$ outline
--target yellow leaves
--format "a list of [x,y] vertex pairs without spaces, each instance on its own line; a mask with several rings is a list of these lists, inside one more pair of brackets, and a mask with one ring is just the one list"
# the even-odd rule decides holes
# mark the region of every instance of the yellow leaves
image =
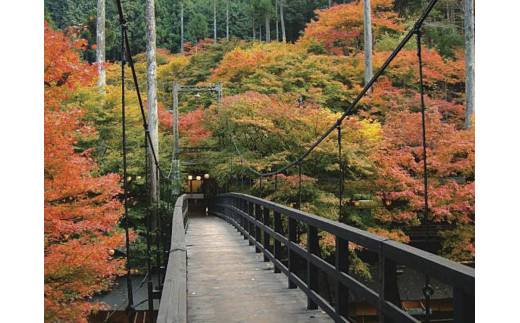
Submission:
[[367,120],[368,119],[364,119],[360,121],[362,127],[360,131],[363,137],[363,139],[368,141],[373,142],[379,141],[382,137],[381,130],[381,125],[379,122]]

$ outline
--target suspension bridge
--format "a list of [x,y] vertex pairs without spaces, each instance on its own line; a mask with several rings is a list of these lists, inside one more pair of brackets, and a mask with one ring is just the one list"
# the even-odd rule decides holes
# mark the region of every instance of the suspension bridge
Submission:
[[[295,209],[259,197],[233,192],[214,195],[203,194],[203,200],[197,200],[194,194],[179,196],[178,177],[178,145],[174,150],[173,179],[162,171],[149,132],[130,48],[122,5],[117,0],[121,27],[124,190],[127,270],[125,290],[127,294],[126,314],[121,321],[138,322],[406,322],[473,322],[475,318],[475,269],[421,250],[338,222],[300,211],[302,166],[307,156],[335,130],[338,135],[338,161],[341,172],[339,183],[339,215],[342,220],[343,176],[341,145],[341,124],[410,39],[416,37],[422,114],[424,177],[424,218],[428,229],[428,194],[424,91],[422,77],[421,26],[438,0],[432,0],[409,32],[335,123],[297,159],[274,171],[262,172],[249,166],[230,132],[230,138],[241,161],[258,180],[261,193],[263,180],[274,178],[276,188],[277,175],[295,166],[298,170],[299,201]],[[129,236],[125,127],[125,64],[130,67],[141,110],[147,150],[157,170],[152,176],[163,181],[164,191],[156,196],[156,201],[173,197],[174,211],[166,217],[160,209],[160,202],[149,206],[147,220],[147,260],[148,272],[141,285],[146,282],[145,300],[134,299],[134,290],[129,259],[132,255]],[[372,279],[365,281],[350,270],[352,260],[349,251],[353,248],[362,248],[372,266]],[[324,255],[319,245],[324,233],[333,235],[333,254]],[[220,83],[215,89],[220,99],[222,89]],[[175,92],[183,88],[174,83]],[[153,243],[157,254],[152,256]],[[426,241],[430,234],[426,228]],[[111,322],[109,316],[103,321]],[[164,222],[171,217],[171,223]]]

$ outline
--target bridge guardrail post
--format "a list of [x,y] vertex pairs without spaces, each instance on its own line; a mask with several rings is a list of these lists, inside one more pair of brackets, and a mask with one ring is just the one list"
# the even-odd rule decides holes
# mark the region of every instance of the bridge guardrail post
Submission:
[[247,217],[248,225],[249,241],[249,245],[252,246],[253,244],[252,238],[251,238],[254,234],[254,223],[252,222],[252,218],[254,218],[254,210],[255,204],[251,201],[249,201],[248,204],[249,207],[248,208]]
[[[272,252],[270,242],[270,236],[266,230],[262,230],[263,232],[263,246],[266,251]],[[263,221],[264,227],[269,227],[270,219],[270,210],[268,207],[264,206],[263,211]],[[265,252],[264,254],[264,262],[268,262],[269,258],[267,256]]]
[[[309,258],[313,255],[320,257],[319,241],[317,228],[309,224],[307,226],[308,231],[307,234],[307,251]],[[318,293],[318,271],[315,265],[311,261],[310,259],[307,259],[307,285],[310,293],[314,292]],[[307,309],[313,310],[318,308],[317,304],[309,297],[307,299]]]
[[[295,242],[296,240],[296,228],[297,224],[295,219],[289,217],[288,222],[288,243],[291,244]],[[295,271],[297,258],[296,260],[296,254],[295,252],[291,250],[290,246],[289,245],[287,246],[288,252],[288,269],[290,273],[294,273]],[[290,277],[288,280],[288,288],[293,289],[297,287],[295,283],[291,281]]]
[[245,200],[243,200],[243,210],[244,214],[242,214],[242,227],[244,231],[244,240],[247,240],[248,238],[246,233],[245,232],[249,232],[249,221],[247,216],[249,211],[249,202]]
[[348,241],[336,236],[335,243],[336,241],[335,258],[336,275],[335,286],[335,310],[337,314],[347,318],[349,314],[348,288],[341,283],[338,277],[341,271],[348,274],[349,258]]
[[[254,230],[255,242],[260,243],[261,241],[261,229],[258,224],[259,221],[261,221],[262,214],[262,210],[261,206],[257,204],[256,206],[255,204],[255,217],[254,217],[256,221],[254,223]],[[259,247],[255,245],[255,251],[256,253],[260,253],[262,251],[258,248]]]
[[475,322],[475,295],[470,295],[457,288],[453,287],[454,305],[454,322],[456,323]]
[[[397,273],[396,262],[384,256],[384,254],[380,252],[379,258],[381,277],[381,289],[379,295],[381,302],[389,301],[397,306],[397,307],[402,308],[397,282]],[[386,317],[382,313],[380,308],[378,308],[378,315],[380,318],[380,322],[392,322]]]
[[[282,235],[283,235],[282,231],[282,227],[281,214],[278,212],[274,211],[273,213],[274,221],[274,228],[275,234],[278,233]],[[282,261],[282,253],[281,242],[275,238],[274,243],[274,258],[277,260]],[[280,273],[281,271],[275,264],[274,269],[274,273]]]

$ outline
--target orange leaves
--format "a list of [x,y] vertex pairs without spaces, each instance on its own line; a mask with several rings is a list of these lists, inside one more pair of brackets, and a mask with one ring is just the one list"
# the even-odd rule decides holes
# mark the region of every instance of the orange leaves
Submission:
[[[328,52],[337,55],[347,55],[353,52],[360,51],[362,47],[363,17],[363,1],[333,6],[329,9],[317,10],[317,20],[311,21],[307,26],[305,30],[305,34],[299,41],[299,43],[307,46],[317,43],[323,44]],[[372,10],[372,24],[375,38],[386,31],[400,31],[404,29],[397,17],[397,13],[390,11],[393,5],[393,1],[387,0],[374,0],[371,2]]]
[[211,135],[210,131],[206,130],[205,125],[205,114],[203,108],[199,108],[191,112],[186,113],[179,117],[179,131],[181,137],[187,137],[191,145],[195,145],[201,140]]
[[80,86],[89,84],[96,75],[94,67],[82,62],[75,48],[81,48],[87,44],[84,40],[72,41],[61,32],[53,31],[45,24],[45,46],[44,81],[45,88],[44,141],[44,212],[45,292],[45,319],[51,321],[63,321],[86,322],[86,318],[92,310],[103,308],[101,304],[93,304],[85,300],[94,293],[108,289],[112,276],[122,273],[123,261],[109,259],[106,249],[121,246],[124,240],[124,234],[114,232],[121,215],[121,204],[117,198],[121,192],[118,175],[114,174],[96,177],[92,174],[97,168],[88,151],[78,152],[76,146],[79,140],[96,134],[94,130],[88,123],[82,121],[83,113],[81,109],[67,106],[62,102]]
[[[430,108],[427,114],[427,144],[430,208],[430,219],[435,222],[462,223],[472,222],[474,217],[474,182],[465,182],[474,178],[474,132],[465,130],[456,130],[454,125],[442,122],[442,117],[436,109]],[[392,221],[399,219],[414,221],[422,211],[424,204],[422,144],[421,114],[405,111],[389,113],[383,131],[385,139],[385,144],[381,149],[381,154],[373,157],[380,173],[377,181],[380,191],[379,195],[384,199],[393,201],[386,213],[381,213],[378,217],[383,221]]]
[[77,40],[73,41],[61,32],[52,30],[45,21],[44,27],[45,31],[44,36],[44,76],[45,98],[45,107],[53,109],[57,109],[61,101],[66,98],[69,93],[70,95],[70,90],[80,85],[86,85],[93,81],[95,77],[95,67],[81,60],[77,52],[73,48],[81,48],[86,45],[86,41],[82,40]]

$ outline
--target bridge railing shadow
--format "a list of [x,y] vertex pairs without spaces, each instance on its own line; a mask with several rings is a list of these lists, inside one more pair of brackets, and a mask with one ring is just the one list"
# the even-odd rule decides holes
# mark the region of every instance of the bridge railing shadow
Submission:
[[[320,217],[253,196],[237,193],[226,193],[209,200],[209,212],[222,218],[234,225],[256,250],[263,253],[265,261],[273,262],[275,272],[283,272],[288,278],[288,288],[301,288],[308,298],[308,309],[316,309],[318,306],[337,322],[349,322],[349,297],[353,294],[365,300],[376,308],[380,322],[421,322],[420,315],[413,316],[410,312],[403,308],[397,284],[397,265],[405,266],[453,288],[453,322],[474,322],[475,273],[474,269],[424,251],[344,224]],[[377,255],[379,272],[379,283],[377,288],[371,288],[349,273],[349,244],[355,244],[364,248]],[[335,263],[322,259],[319,244],[319,232],[327,232],[335,236]],[[320,272],[334,281],[334,301],[330,302],[318,292],[318,279]],[[299,242],[298,228],[302,225],[307,228],[306,243]],[[302,261],[304,265],[304,277],[301,277]]]

